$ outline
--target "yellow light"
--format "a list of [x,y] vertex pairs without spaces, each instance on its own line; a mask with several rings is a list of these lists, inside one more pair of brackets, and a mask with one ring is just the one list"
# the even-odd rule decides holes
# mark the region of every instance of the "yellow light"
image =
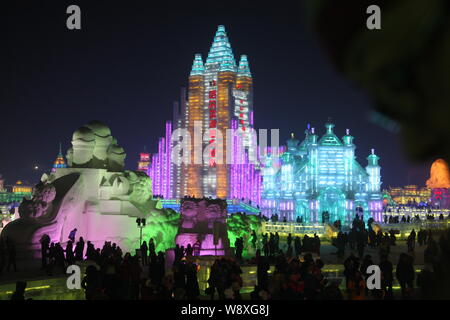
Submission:
[[[44,286],[30,287],[25,289],[25,291],[38,290],[47,289],[51,287],[50,285],[46,285]],[[14,292],[12,291],[7,291],[4,293],[8,294],[12,294]]]

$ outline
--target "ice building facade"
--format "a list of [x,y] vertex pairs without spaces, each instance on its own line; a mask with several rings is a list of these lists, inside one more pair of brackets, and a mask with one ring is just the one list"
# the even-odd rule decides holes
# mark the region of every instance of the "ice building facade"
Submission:
[[301,217],[303,222],[307,223],[322,222],[322,212],[328,212],[330,223],[340,219],[342,223],[350,223],[354,218],[356,213],[362,214],[367,222],[368,217],[373,217],[377,222],[382,220],[382,196],[380,191],[381,181],[379,159],[373,148],[371,153],[367,158],[368,164],[364,169],[356,160],[353,139],[348,128],[341,140],[334,134],[334,124],[328,122],[325,126],[326,131],[322,138],[318,136],[313,128],[308,128],[305,132],[305,138],[301,142],[292,136],[287,142],[287,147],[269,151],[264,159],[263,178],[263,187],[261,205],[262,214],[269,217],[276,213],[281,220],[291,221]]

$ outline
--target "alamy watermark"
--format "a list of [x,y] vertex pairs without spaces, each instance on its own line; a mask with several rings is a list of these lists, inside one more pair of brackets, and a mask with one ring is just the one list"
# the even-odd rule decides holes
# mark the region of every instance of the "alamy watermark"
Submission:
[[270,148],[268,145],[268,130],[264,129],[256,130],[252,128],[247,128],[245,132],[241,128],[221,130],[217,128],[208,128],[203,131],[202,121],[195,121],[193,128],[178,128],[173,131],[171,137],[171,142],[172,148],[170,157],[173,164],[179,165],[183,164],[188,165],[194,164],[195,165],[208,164],[212,166],[218,164],[259,164],[269,155],[273,157],[278,157],[280,148],[279,139],[279,129],[270,129],[271,143]]
[[381,28],[381,10],[379,6],[375,5],[371,5],[367,7],[366,13],[371,15],[367,18],[366,23],[366,25],[369,30],[380,30]]
[[65,273],[70,274],[66,282],[67,288],[71,290],[77,289],[77,290],[81,289],[81,268],[77,265],[69,265]]
[[75,5],[71,5],[67,7],[66,12],[67,14],[71,14],[69,15],[66,21],[66,25],[69,30],[80,30],[81,28],[81,10],[79,6]]

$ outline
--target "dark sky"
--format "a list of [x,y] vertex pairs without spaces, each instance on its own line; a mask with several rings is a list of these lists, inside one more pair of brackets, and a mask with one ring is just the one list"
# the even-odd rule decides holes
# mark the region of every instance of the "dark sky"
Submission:
[[[165,1],[161,4],[155,1],[40,1],[15,1],[2,10],[2,21],[6,21],[6,38],[2,39],[0,89],[1,120],[0,127],[0,172],[10,184],[20,178],[36,183],[42,172],[33,170],[35,164],[49,171],[58,150],[58,143],[62,142],[64,154],[69,145],[73,131],[89,121],[96,119],[108,124],[119,143],[127,153],[127,169],[135,169],[138,155],[145,144],[150,151],[156,151],[157,138],[163,134],[165,121],[172,118],[172,102],[178,98],[180,86],[185,86],[195,52],[206,56],[218,24],[225,25],[235,56],[247,53],[254,80],[254,100],[256,128],[280,128],[282,144],[293,131],[301,138],[308,122],[322,133],[324,124],[330,116],[336,125],[335,131],[340,138],[348,127],[355,138],[357,158],[364,167],[371,148],[375,148],[381,159],[383,187],[409,184],[424,185],[431,163],[417,164],[408,161],[403,153],[400,136],[369,122],[370,99],[335,71],[320,47],[314,34],[305,25],[301,3],[277,1],[277,5],[269,7],[254,1],[212,1],[203,3],[196,1]],[[66,7],[71,4],[80,5],[82,13],[82,31],[69,31],[66,27]]]

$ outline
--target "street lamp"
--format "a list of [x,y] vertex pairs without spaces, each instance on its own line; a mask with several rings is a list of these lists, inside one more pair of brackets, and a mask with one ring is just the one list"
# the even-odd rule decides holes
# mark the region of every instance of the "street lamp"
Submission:
[[136,221],[137,225],[140,230],[140,240],[139,247],[141,246],[142,242],[142,228],[145,227],[146,223],[146,219],[144,218],[137,218]]

